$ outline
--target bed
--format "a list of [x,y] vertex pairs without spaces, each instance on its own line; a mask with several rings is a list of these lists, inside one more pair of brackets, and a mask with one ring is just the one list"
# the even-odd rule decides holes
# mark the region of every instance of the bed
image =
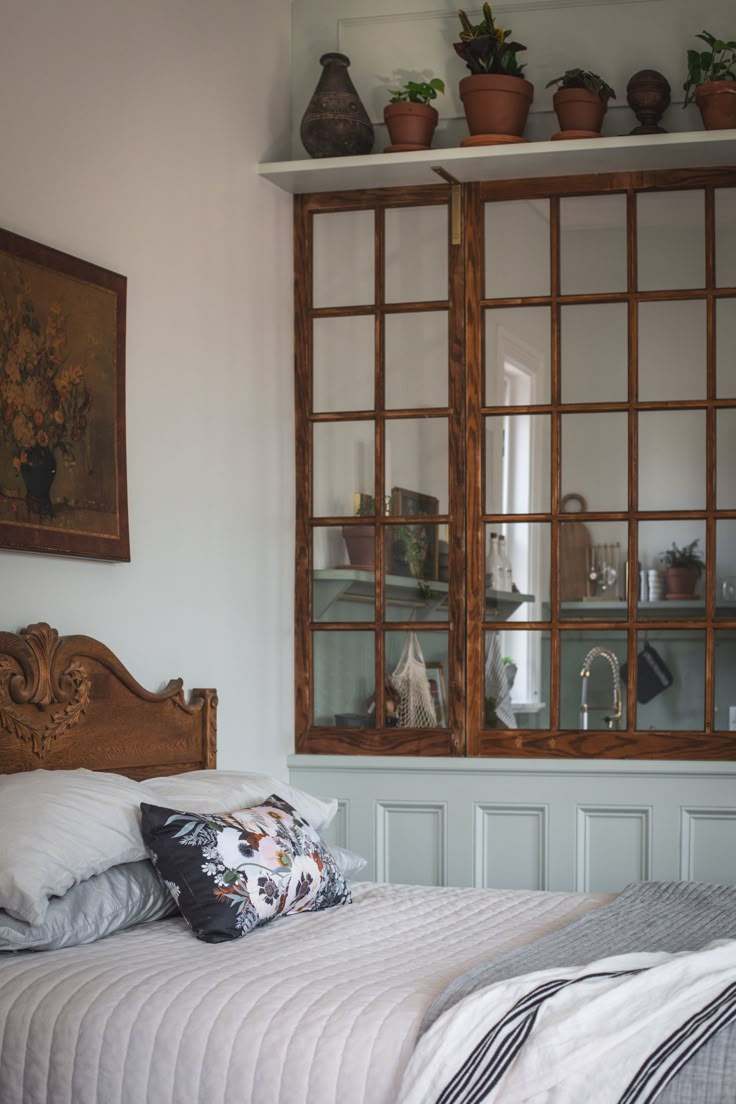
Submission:
[[[439,888],[352,883],[352,904],[284,915],[225,943],[196,940],[170,900],[167,916],[134,923],[93,941],[40,952],[0,953],[0,1104],[274,1104],[391,1104],[403,1098],[402,1080],[419,1038],[433,1040],[441,1023],[477,991],[498,977],[552,966],[577,944],[605,950],[593,920],[618,904],[610,895]],[[52,795],[72,777],[94,786],[144,787],[146,801],[187,800],[203,786],[200,808],[220,789],[261,802],[269,789],[324,828],[330,805],[265,776],[225,772],[214,777],[217,697],[214,690],[195,690],[187,701],[178,679],[156,694],[143,689],[108,648],[87,636],[62,637],[45,623],[0,636],[0,797],[40,781]],[[110,874],[98,861],[98,872],[74,881],[74,871],[51,892],[51,910],[86,892],[81,913],[99,899],[95,880]],[[707,931],[722,936],[736,910],[729,891],[721,890],[715,906],[719,921]],[[714,1104],[730,1096],[672,1095],[677,1077],[660,1098],[672,1104]],[[676,950],[694,943],[687,921],[662,941]],[[0,810],[2,865],[9,861],[6,829],[12,829],[7,805]],[[18,822],[47,814],[43,800],[37,809],[16,805]],[[411,1085],[406,1099],[435,1099],[437,1095]],[[131,856],[111,873],[151,864]],[[715,1077],[727,1084],[732,1071],[722,1062]],[[104,830],[87,833],[99,851],[103,846]],[[639,917],[640,939],[651,925],[644,912]],[[703,901],[690,902],[690,914],[703,916]],[[653,904],[658,916],[674,909]],[[138,810],[138,788],[129,797]],[[612,926],[622,933],[621,913]]]

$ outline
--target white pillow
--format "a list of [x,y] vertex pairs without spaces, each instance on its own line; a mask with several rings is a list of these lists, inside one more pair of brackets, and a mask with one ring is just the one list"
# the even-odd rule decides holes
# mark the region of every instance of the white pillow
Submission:
[[262,804],[272,793],[289,802],[319,833],[331,822],[337,811],[337,800],[316,797],[267,775],[247,772],[212,770],[202,770],[145,780],[140,784],[147,791],[143,801],[200,814],[208,812],[217,813],[250,808]]
[[148,858],[140,832],[140,802],[147,800],[147,793],[139,783],[119,775],[83,770],[37,770],[0,776],[0,905],[9,915],[37,926],[44,921],[50,896],[61,896],[74,884],[113,866]]
[[83,769],[51,771],[40,769],[0,776],[0,907],[13,917],[37,926],[43,923],[51,896],[61,896],[74,884],[117,865],[149,858],[140,831],[140,803],[152,803],[193,812],[224,813],[261,804],[272,792],[288,801],[319,832],[335,815],[338,802],[314,797],[268,776],[242,772],[198,771],[138,782],[116,774]]

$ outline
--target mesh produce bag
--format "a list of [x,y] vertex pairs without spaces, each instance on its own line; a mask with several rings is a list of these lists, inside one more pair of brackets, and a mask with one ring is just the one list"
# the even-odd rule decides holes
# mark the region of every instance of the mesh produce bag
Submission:
[[399,660],[392,676],[392,682],[400,697],[397,713],[399,727],[435,727],[437,722],[431,689],[421,648],[415,632],[411,631],[408,635]]

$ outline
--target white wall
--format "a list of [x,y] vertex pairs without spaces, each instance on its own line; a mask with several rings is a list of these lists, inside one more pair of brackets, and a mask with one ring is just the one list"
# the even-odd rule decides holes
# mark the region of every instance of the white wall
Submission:
[[0,41],[0,132],[3,136],[0,181],[0,225],[128,276],[127,421],[131,564],[121,565],[0,551],[3,630],[46,619],[65,634],[85,632],[107,643],[145,686],[155,689],[179,674],[188,686],[216,686],[220,692],[219,760],[221,767],[251,767],[282,772],[292,743],[293,445],[290,199],[254,174],[256,162],[285,156],[288,148],[290,15],[289,0],[258,4],[229,0],[4,0]]
[[[572,66],[598,71],[618,92],[618,100],[610,107],[604,126],[604,134],[627,134],[637,123],[626,104],[626,85],[632,74],[646,67],[662,71],[672,86],[672,103],[663,124],[670,131],[701,129],[697,108],[681,109],[687,48],[700,45],[691,37],[704,28],[727,38],[733,37],[732,0],[704,0],[696,7],[688,0],[506,0],[492,6],[498,25],[512,28],[514,39],[526,44],[527,77],[535,84],[535,99],[526,133],[531,139],[549,137],[558,129],[551,103],[553,89],[545,90],[545,83]],[[388,144],[381,114],[388,99],[385,90],[410,79],[426,79],[430,75],[444,78],[448,91],[435,102],[441,118],[433,145],[440,147],[454,146],[467,134],[457,87],[467,70],[452,48],[459,29],[456,0],[439,0],[429,5],[421,0],[300,0],[294,7],[293,36],[293,157],[305,157],[299,138],[299,123],[320,75],[319,57],[324,51],[340,49],[351,58],[351,76],[376,128],[376,152]],[[463,6],[473,18],[481,9],[480,0]]]

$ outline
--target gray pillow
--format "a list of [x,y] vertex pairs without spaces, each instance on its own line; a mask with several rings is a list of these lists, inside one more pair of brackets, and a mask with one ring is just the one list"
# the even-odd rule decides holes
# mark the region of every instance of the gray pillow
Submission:
[[367,864],[367,860],[362,856],[351,850],[334,845],[329,845],[329,848],[335,859],[337,864],[346,880],[352,880]]
[[33,925],[20,921],[0,909],[0,952],[27,950],[50,950],[92,942],[133,925],[162,918],[178,911],[169,893],[161,883],[150,860],[118,865],[76,884],[62,896],[51,898],[43,922]]

